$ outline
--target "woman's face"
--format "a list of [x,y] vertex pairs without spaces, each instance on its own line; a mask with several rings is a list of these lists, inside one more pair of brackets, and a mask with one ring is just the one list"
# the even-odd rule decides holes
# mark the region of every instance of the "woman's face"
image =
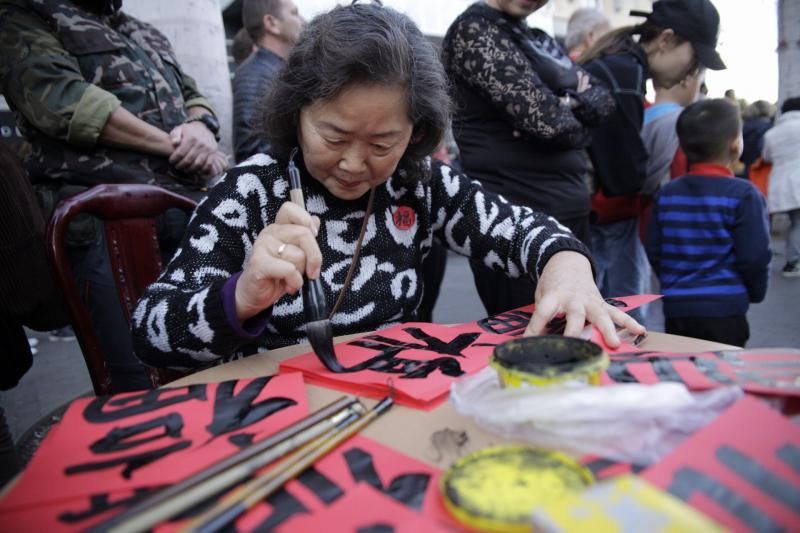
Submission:
[[648,55],[648,61],[654,83],[660,87],[670,88],[687,78],[697,66],[694,50],[689,41],[684,41],[678,44],[674,35],[663,36],[658,39],[658,44]]
[[525,18],[540,8],[547,4],[548,0],[488,0],[488,5],[493,8],[503,12],[515,18]]
[[406,88],[400,86],[364,85],[345,89],[333,99],[315,102],[301,109],[298,130],[298,136],[306,168],[313,177],[325,186],[328,191],[338,198],[348,200],[360,198],[373,187],[385,183],[395,170],[409,143],[413,128],[409,116]]

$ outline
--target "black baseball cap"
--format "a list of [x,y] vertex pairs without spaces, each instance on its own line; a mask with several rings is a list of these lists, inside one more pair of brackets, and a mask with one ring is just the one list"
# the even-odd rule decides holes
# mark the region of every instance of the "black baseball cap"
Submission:
[[671,29],[677,34],[690,41],[701,64],[711,70],[722,70],[727,67],[715,49],[719,31],[719,15],[713,4],[708,0],[659,0],[653,3],[652,12],[630,11],[631,16],[641,16],[646,17],[648,22],[665,29]]

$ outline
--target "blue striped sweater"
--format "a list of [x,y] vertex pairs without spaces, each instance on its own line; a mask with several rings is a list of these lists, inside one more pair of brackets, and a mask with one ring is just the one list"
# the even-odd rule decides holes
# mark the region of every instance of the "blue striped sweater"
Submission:
[[734,178],[726,167],[709,164],[697,164],[690,167],[689,174],[662,187],[655,200],[653,215],[648,226],[645,246],[651,264],[659,278],[664,299],[664,314],[668,317],[720,317],[746,314],[750,302],[761,302],[766,294],[770,259],[768,220],[763,196],[749,181]]

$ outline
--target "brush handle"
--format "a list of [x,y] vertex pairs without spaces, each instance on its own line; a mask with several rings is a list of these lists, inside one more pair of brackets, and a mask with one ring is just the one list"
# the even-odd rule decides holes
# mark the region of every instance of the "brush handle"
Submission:
[[292,159],[290,159],[288,166],[288,170],[290,185],[290,198],[292,202],[298,205],[305,210],[305,205],[302,190],[302,185],[299,171],[294,162],[293,158],[296,152],[293,151],[292,155]]
[[287,457],[273,469],[262,476],[257,477],[233,493],[228,495],[216,506],[194,521],[187,529],[195,530],[204,533],[213,533],[221,530],[234,520],[284,486],[286,482],[294,478],[388,410],[393,404],[392,397],[386,397],[362,416],[354,415],[340,422],[337,429],[331,430],[295,453]]
[[353,412],[365,412],[364,406],[352,396],[346,396],[324,407],[274,435],[226,458],[212,466],[178,483],[163,489],[119,514],[89,529],[87,533],[111,532],[115,533],[148,531],[160,522],[177,515],[207,498],[209,494],[213,494],[242,479],[237,470],[241,465],[268,463],[281,456],[306,444],[339,423],[341,418]]

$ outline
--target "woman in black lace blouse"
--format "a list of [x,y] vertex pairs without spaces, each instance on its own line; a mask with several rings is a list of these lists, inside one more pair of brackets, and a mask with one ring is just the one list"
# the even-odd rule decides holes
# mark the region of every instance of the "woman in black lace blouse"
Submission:
[[[544,32],[527,26],[524,19],[548,1],[488,0],[472,5],[454,21],[443,40],[443,57],[456,103],[453,121],[453,133],[460,150],[464,172],[491,191],[502,195],[513,204],[527,206],[554,217],[588,245],[590,241],[589,226],[590,200],[587,184],[588,160],[585,150],[589,137],[589,129],[614,111],[614,101],[607,90],[574,64],[556,41]],[[535,289],[528,279],[511,280],[493,271],[483,263],[473,261],[472,266],[477,289],[488,312],[492,314],[523,305]]]

